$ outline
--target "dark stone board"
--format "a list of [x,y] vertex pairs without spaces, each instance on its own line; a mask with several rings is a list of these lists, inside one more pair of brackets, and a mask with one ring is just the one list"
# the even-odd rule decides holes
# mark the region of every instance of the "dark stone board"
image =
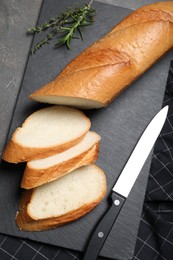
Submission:
[[[166,83],[168,69],[172,53],[169,53],[163,58],[125,91],[110,105],[106,108],[88,111],[83,111],[90,117],[92,124],[91,130],[95,131],[102,136],[99,158],[97,164],[105,171],[107,178],[107,195],[100,205],[96,207],[93,211],[80,219],[70,224],[56,229],[43,232],[27,232],[19,231],[15,222],[15,215],[18,208],[18,203],[21,195],[20,182],[25,164],[14,165],[6,163],[2,161],[0,167],[0,203],[1,207],[0,222],[0,232],[6,234],[30,239],[75,250],[83,251],[90,236],[97,222],[109,206],[109,197],[112,186],[123,168],[138,139],[146,126],[157,111],[161,108],[164,91]],[[97,9],[96,21],[93,26],[85,28],[84,35],[84,41],[74,40],[71,52],[63,47],[55,51],[53,44],[44,47],[34,56],[29,57],[20,90],[7,140],[9,139],[16,127],[20,126],[27,116],[41,107],[46,106],[29,100],[28,95],[46,83],[52,80],[63,68],[71,60],[86,47],[109,31],[114,25],[130,12],[130,10],[114,6],[94,2],[93,6]],[[133,188],[100,254],[102,256],[115,259],[131,259],[133,255],[139,224],[150,166],[151,158],[151,153],[143,168],[138,179]],[[67,6],[71,4],[70,0],[65,1],[59,0],[44,1],[39,18],[39,24],[56,14],[57,10],[60,12]],[[39,35],[34,38],[33,45],[44,36]]]

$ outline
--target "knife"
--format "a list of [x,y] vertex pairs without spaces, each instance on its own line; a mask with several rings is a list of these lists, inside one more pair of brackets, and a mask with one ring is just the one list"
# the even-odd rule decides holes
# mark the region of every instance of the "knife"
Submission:
[[97,226],[93,233],[86,250],[83,260],[95,260],[99,254],[109,233],[121,210],[125,201],[129,194],[143,166],[162,128],[165,122],[167,116],[168,110],[168,106],[166,106],[160,110],[151,121],[143,133],[136,145],[133,151],[121,173],[118,179],[113,187],[111,196],[112,200],[112,205],[103,217]]

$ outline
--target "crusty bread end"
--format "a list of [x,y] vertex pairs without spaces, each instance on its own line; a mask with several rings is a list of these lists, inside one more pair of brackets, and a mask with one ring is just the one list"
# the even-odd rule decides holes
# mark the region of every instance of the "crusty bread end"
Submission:
[[56,78],[30,95],[30,98],[36,101],[41,102],[55,104],[60,104],[90,109],[95,108],[105,107],[111,102],[135,80],[138,78],[165,54],[169,50],[173,47],[173,1],[167,1],[165,2],[158,2],[144,6],[132,12],[126,17],[106,35],[87,48],[69,63]]

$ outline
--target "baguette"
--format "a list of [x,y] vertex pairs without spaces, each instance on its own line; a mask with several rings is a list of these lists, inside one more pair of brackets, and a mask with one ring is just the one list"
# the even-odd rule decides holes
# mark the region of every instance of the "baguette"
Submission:
[[27,163],[23,176],[21,184],[21,187],[25,189],[30,189],[52,181],[59,178],[72,171],[84,165],[90,164],[96,161],[98,157],[99,143],[100,139],[101,139],[99,135],[93,132],[89,131],[86,135],[81,142],[69,149],[61,153],[56,154],[46,158],[32,161],[28,162]]
[[68,105],[83,108],[98,108],[107,106],[111,102],[129,85],[142,74],[164,54],[173,47],[173,1],[167,2],[159,2],[142,7],[133,12],[123,20],[106,35],[101,39],[90,46],[68,64],[60,74],[52,81],[30,95],[30,99],[37,101],[46,103]]
[[53,106],[51,107],[44,108],[35,112],[27,118],[21,127],[17,128],[8,144],[7,145],[3,153],[2,157],[5,161],[15,163],[33,160],[46,157],[54,154],[60,152],[64,151],[75,145],[81,141],[89,130],[91,124],[89,119],[80,111],[72,108],[61,106]]
[[26,190],[23,194],[19,206],[19,212],[17,212],[16,217],[17,224],[20,230],[31,231],[40,231],[58,227],[65,224],[73,221],[79,218],[87,213],[93,209],[102,200],[105,195],[106,191],[106,178],[104,173],[98,166],[94,165],[90,165],[88,166],[84,166],[70,173],[59,179],[31,190]]

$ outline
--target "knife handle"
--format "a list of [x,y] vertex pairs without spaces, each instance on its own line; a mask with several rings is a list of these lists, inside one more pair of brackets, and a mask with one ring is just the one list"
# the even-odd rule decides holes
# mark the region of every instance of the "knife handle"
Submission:
[[93,233],[86,250],[85,253],[83,260],[95,260],[99,254],[99,253],[101,250],[108,235],[109,234],[114,223],[117,218],[120,211],[124,203],[126,198],[114,192],[113,192],[111,196],[112,200],[112,205],[100,221]]

